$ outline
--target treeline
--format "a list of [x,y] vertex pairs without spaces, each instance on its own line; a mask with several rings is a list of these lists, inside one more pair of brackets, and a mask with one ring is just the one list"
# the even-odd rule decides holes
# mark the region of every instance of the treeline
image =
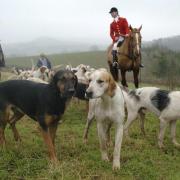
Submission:
[[174,89],[174,87],[176,87],[180,85],[180,52],[177,52],[173,51],[161,46],[156,45],[151,47],[145,48],[143,48],[142,53],[142,62],[144,63],[145,67],[145,68],[141,70],[141,79],[143,82],[158,83],[168,85],[168,86],[170,89]]

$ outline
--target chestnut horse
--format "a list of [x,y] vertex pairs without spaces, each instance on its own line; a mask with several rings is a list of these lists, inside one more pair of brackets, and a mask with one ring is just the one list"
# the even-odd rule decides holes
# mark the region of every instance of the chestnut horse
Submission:
[[130,25],[130,33],[128,37],[125,37],[124,41],[120,47],[117,47],[118,67],[113,67],[112,64],[112,51],[113,43],[108,49],[108,62],[110,70],[111,73],[115,81],[119,82],[119,68],[121,72],[121,82],[123,86],[128,87],[126,80],[126,71],[133,71],[134,79],[134,83],[136,88],[138,88],[139,82],[138,78],[140,65],[141,63],[141,33],[140,33],[142,26],[141,26],[138,28],[132,28]]

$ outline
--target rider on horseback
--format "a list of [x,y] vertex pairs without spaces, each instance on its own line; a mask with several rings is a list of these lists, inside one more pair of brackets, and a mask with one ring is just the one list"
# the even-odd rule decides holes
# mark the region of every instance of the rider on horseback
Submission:
[[[112,7],[109,12],[114,19],[114,20],[110,25],[110,35],[113,41],[113,48],[112,52],[113,60],[113,66],[116,67],[118,66],[117,59],[118,61],[117,54],[117,45],[119,48],[122,44],[125,38],[129,36],[129,32],[130,32],[127,20],[125,19],[127,18],[120,17],[118,13],[118,9],[114,7]],[[140,65],[140,67],[143,67],[143,65]]]

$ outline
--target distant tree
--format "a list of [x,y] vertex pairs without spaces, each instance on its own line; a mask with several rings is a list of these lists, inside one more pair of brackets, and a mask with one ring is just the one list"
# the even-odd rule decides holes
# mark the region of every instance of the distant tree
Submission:
[[5,67],[5,63],[4,56],[1,45],[0,43],[0,67]]
[[[178,60],[178,54],[169,50],[165,49],[158,49],[158,53],[154,54],[153,57],[154,58],[153,63],[151,67],[152,74],[157,78],[163,82],[168,86],[170,90],[173,90],[178,84],[178,78],[177,78],[180,73],[179,71],[180,67],[180,63]],[[156,50],[157,52],[157,49]]]

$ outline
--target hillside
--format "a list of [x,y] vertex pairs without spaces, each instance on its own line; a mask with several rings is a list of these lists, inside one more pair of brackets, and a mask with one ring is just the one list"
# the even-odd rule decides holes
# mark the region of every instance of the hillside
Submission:
[[156,46],[156,45],[161,47],[165,47],[171,50],[176,51],[180,51],[180,35],[176,36],[174,36],[170,37],[157,39],[152,41],[146,42],[145,42],[142,44],[146,47]]
[[[53,54],[78,52],[92,51],[105,50],[109,44],[111,42],[97,40],[97,42],[88,40],[81,41],[75,40],[58,39],[47,37],[41,37],[39,38],[34,40],[30,42],[19,43],[11,44],[2,44],[2,46],[4,53],[6,57],[21,57],[25,56],[38,55],[42,52],[49,54]],[[143,47],[150,47],[156,45],[166,47],[174,51],[180,51],[180,35],[178,36],[174,36],[166,38],[163,38],[151,41],[144,41],[143,43]]]
[[108,45],[103,46],[99,46],[99,44],[95,44],[95,43],[84,40],[84,43],[83,41],[73,40],[58,39],[47,37],[41,37],[39,38],[29,42],[20,43],[8,44],[3,44],[3,50],[6,57],[16,57],[23,56],[38,55],[43,52],[48,54],[63,53],[91,51],[94,50],[92,51],[103,49]]

